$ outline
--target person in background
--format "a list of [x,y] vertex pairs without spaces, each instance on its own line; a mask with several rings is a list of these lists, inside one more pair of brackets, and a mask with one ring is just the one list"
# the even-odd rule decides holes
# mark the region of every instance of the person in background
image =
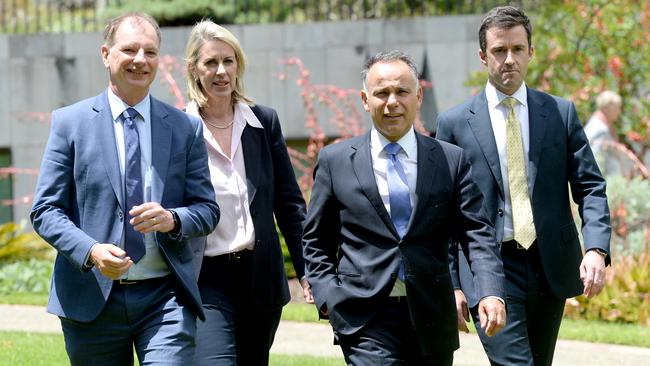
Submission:
[[[622,108],[622,97],[613,91],[606,90],[599,94],[596,99],[596,110],[590,118],[585,126],[584,130],[590,144],[592,150],[601,170],[604,175],[620,175],[630,168],[632,164],[627,159],[622,152],[616,149],[616,145],[619,141],[616,133],[615,124],[621,114]],[[626,170],[626,162],[630,165]]]
[[195,347],[196,317],[204,318],[199,292],[193,272],[190,239],[207,235],[215,228],[219,219],[219,211],[210,182],[208,160],[200,121],[152,97],[149,88],[156,75],[161,38],[158,25],[154,19],[144,13],[129,13],[110,20],[105,29],[101,55],[109,77],[108,89],[97,96],[54,111],[52,117],[51,131],[43,158],[31,215],[33,228],[58,251],[53,273],[48,311],[60,317],[68,356],[72,365],[132,365],[134,348],[141,365],[189,365],[193,359]]
[[324,147],[319,154],[303,241],[308,278],[313,288],[316,303],[322,317],[328,317],[348,365],[363,366],[390,365],[452,365],[454,351],[459,347],[454,298],[448,263],[449,240],[453,236],[460,241],[472,260],[472,269],[476,273],[481,325],[487,334],[493,335],[504,325],[505,313],[502,266],[493,229],[482,210],[482,196],[471,178],[470,167],[461,148],[416,133],[412,125],[422,101],[417,69],[411,57],[399,50],[378,53],[368,60],[363,69],[361,99],[373,122],[372,129],[367,134]]
[[[605,268],[610,262],[611,225],[604,180],[600,173],[572,102],[527,87],[524,81],[528,64],[533,57],[532,27],[527,16],[518,8],[506,6],[491,9],[479,27],[480,61],[487,68],[488,78],[485,89],[475,97],[439,115],[437,122],[437,138],[463,148],[472,166],[472,174],[485,199],[485,209],[495,227],[505,271],[507,314],[506,328],[491,338],[477,325],[479,335],[492,365],[551,365],[566,298],[582,294],[591,297],[601,292],[605,282]],[[468,319],[468,306],[476,325],[479,320],[476,290],[473,285],[476,279],[469,270],[466,256],[457,249],[455,255],[458,261],[451,261],[460,329],[466,329],[463,318]],[[570,205],[569,188],[582,220],[584,256]]]
[[301,240],[305,215],[305,203],[295,177],[277,114],[273,109],[255,104],[244,94],[243,83],[246,61],[241,45],[231,32],[209,20],[203,20],[193,27],[186,47],[187,83],[190,101],[186,110],[188,114],[199,117],[203,122],[213,188],[221,207],[222,219],[214,232],[208,236],[204,250],[198,282],[207,321],[198,324],[197,348],[195,360],[196,365],[267,365],[271,346],[280,320],[282,308],[290,299],[281,246],[276,229],[275,220],[284,237],[307,302],[313,302],[307,281],[304,277],[304,263],[301,250]]

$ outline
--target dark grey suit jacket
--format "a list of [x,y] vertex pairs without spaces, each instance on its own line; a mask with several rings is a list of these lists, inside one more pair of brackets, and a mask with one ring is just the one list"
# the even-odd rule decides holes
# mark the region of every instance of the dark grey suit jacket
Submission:
[[404,261],[406,276],[405,282],[409,308],[424,354],[448,354],[459,347],[455,305],[448,263],[448,244],[452,235],[469,254],[472,269],[476,273],[477,287],[482,296],[494,295],[504,297],[502,282],[503,272],[494,237],[494,231],[482,211],[482,196],[470,177],[470,167],[462,150],[449,144],[416,134],[418,154],[416,196],[412,218],[405,235],[401,241],[380,196],[373,171],[369,134],[324,147],[319,156],[303,239],[303,248],[308,276],[319,309],[327,309],[333,329],[343,334],[352,334],[364,326],[383,305],[394,285],[400,261]]
[[[582,257],[582,251],[570,206],[569,189],[578,207],[578,212],[582,220],[582,232],[587,249],[599,248],[608,252],[611,233],[609,212],[605,191],[605,182],[600,173],[572,102],[531,89],[527,89],[528,100],[530,135],[528,182],[537,237],[537,245],[546,278],[554,294],[560,298],[568,298],[582,293],[583,286],[579,276],[579,267]],[[504,200],[503,185],[495,138],[492,130],[485,91],[465,102],[439,115],[437,122],[437,138],[462,147],[466,152],[472,167],[472,175],[484,196],[485,210],[495,227],[497,240],[501,243],[503,236],[503,216]],[[456,288],[463,288],[472,307],[479,301],[463,255],[459,258],[459,273],[452,269]]]

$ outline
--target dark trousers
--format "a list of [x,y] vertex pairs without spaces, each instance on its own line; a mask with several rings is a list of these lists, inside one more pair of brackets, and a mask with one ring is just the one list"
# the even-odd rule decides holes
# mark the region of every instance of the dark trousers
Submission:
[[547,366],[551,365],[564,307],[565,299],[559,299],[552,294],[544,275],[536,242],[528,250],[518,249],[515,242],[508,242],[503,244],[501,252],[503,261],[506,281],[507,324],[505,328],[492,337],[488,337],[479,326],[477,308],[472,309],[472,315],[480,338],[492,365],[508,365]]
[[269,353],[281,316],[281,308],[271,312],[261,312],[255,308],[255,295],[251,290],[252,254],[245,251],[244,257],[236,258],[227,255],[214,257],[205,257],[199,281],[206,321],[197,323],[197,347],[194,365],[245,366],[266,366],[269,362]]
[[114,284],[105,307],[98,317],[90,323],[84,323],[62,318],[61,320],[67,351],[71,365],[113,365],[118,366],[133,365],[133,352],[134,346],[141,365],[173,365],[184,366],[191,363],[195,347],[196,319],[186,307],[179,303],[175,294],[172,276],[148,280],[129,285]]
[[385,307],[371,319],[369,323],[357,332],[351,335],[345,335],[337,334],[338,343],[341,347],[347,364],[353,366],[451,366],[453,362],[453,352],[449,354],[431,356],[423,354],[418,337],[412,325],[406,297],[388,299]]

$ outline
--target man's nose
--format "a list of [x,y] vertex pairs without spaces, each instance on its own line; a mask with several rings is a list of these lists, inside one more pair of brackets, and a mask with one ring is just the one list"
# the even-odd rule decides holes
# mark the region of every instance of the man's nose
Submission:
[[144,49],[140,48],[134,57],[133,62],[139,63],[143,63],[146,61]]

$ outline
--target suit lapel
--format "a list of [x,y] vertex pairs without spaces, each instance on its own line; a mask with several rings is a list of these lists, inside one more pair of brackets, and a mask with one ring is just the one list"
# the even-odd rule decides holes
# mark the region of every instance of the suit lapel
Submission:
[[547,123],[546,121],[547,115],[543,105],[544,103],[535,90],[527,89],[529,114],[529,153],[528,176],[528,183],[530,192],[533,192],[537,172],[537,168],[541,153],[543,141],[545,135]]
[[352,146],[352,152],[350,157],[354,173],[357,178],[361,188],[365,195],[380,217],[395,237],[400,238],[385,207],[378,190],[373,168],[370,147],[370,134],[368,131],[358,143]]
[[264,147],[264,135],[265,131],[263,129],[251,127],[247,124],[242,133],[241,140],[241,147],[243,152],[247,183],[249,202],[249,206],[252,206],[259,183],[262,168],[260,165],[261,160],[260,155],[260,149]]
[[484,90],[482,93],[475,97],[468,111],[467,119],[471,129],[476,138],[485,158],[487,161],[493,176],[496,182],[502,197],[504,197],[503,184],[498,152],[490,117]]
[[416,133],[417,149],[417,179],[416,184],[414,209],[412,213],[407,232],[409,231],[415,217],[420,217],[425,207],[423,207],[425,200],[421,198],[426,197],[435,178],[435,173],[438,172],[440,159],[436,159],[437,151],[437,145],[430,140]]
[[107,176],[117,198],[119,205],[124,208],[121,174],[120,171],[119,157],[116,145],[115,133],[113,123],[113,119],[109,105],[107,92],[106,91],[96,98],[93,110],[98,113],[93,118],[94,129],[92,129],[97,135],[97,140],[100,146],[101,154],[103,158]]
[[163,104],[151,96],[151,117],[152,159],[151,196],[151,201],[156,202],[161,202],[164,189],[164,184],[169,166],[171,150],[172,128],[170,121],[167,120],[168,114]]

